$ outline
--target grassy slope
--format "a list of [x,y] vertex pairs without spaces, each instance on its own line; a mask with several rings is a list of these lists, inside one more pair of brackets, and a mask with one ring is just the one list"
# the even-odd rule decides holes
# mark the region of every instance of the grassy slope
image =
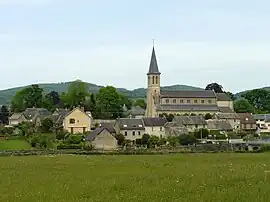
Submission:
[[0,182],[0,201],[13,201],[11,202],[24,201],[30,202],[39,201],[61,202],[76,201],[108,201],[112,202],[117,201],[191,201],[195,202],[228,201],[253,201],[262,202],[269,201],[270,195],[270,167],[269,154],[188,154],[184,155],[144,156],[42,156],[20,157],[6,157],[0,158],[1,179]]
[[15,150],[26,149],[30,149],[31,147],[31,146],[27,141],[23,140],[0,140],[0,150]]
[[[44,84],[39,84],[40,87],[43,88],[45,93],[47,93],[54,90],[60,93],[63,92],[67,92],[70,82],[66,82],[64,83]],[[19,88],[14,88],[0,91],[0,104],[9,104],[12,98],[16,93],[16,92],[20,90],[25,87],[17,87]],[[145,97],[146,93],[146,89],[142,88],[137,89],[129,91],[129,90],[122,88],[118,88],[118,91],[124,94],[130,98],[141,98]],[[190,86],[180,85],[174,85],[172,86],[162,87],[163,90],[200,90],[200,88]],[[89,91],[89,92],[94,93],[98,91],[102,86],[94,85],[96,84],[87,83]]]

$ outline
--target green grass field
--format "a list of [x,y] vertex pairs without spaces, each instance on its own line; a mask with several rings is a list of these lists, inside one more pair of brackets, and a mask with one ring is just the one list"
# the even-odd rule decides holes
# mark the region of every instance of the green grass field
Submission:
[[137,156],[48,156],[4,157],[0,157],[0,201],[11,202],[21,201],[30,202],[41,202],[94,201],[109,202],[124,201],[143,201],[147,202],[151,201],[155,202],[164,201],[177,201],[198,202],[205,201],[209,202],[224,201],[230,202],[237,201],[247,202],[248,201],[265,202],[270,201],[270,154],[196,154]]
[[27,149],[31,149],[31,146],[27,141],[23,140],[0,140],[0,151],[3,150],[16,150]]

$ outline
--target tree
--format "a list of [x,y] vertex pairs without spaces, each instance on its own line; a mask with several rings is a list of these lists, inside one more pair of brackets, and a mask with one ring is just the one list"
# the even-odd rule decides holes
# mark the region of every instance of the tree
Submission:
[[178,137],[174,136],[169,136],[167,140],[168,141],[170,146],[175,147],[179,141]]
[[40,128],[41,132],[46,133],[52,132],[53,131],[53,127],[54,125],[52,120],[48,118],[45,119],[41,121],[41,124]]
[[97,113],[99,117],[97,118],[108,119],[114,119],[123,116],[122,99],[121,95],[117,92],[115,88],[111,86],[106,86],[108,87],[101,88],[97,94],[96,95],[96,103]]
[[234,94],[230,92],[224,92],[232,99],[230,100],[234,100],[232,101],[236,100],[236,98]]
[[124,105],[128,108],[126,109],[131,109],[132,103],[132,101],[125,96],[119,93],[121,106],[125,106]]
[[155,136],[152,136],[148,139],[147,146],[148,144],[148,148],[153,148],[157,145],[159,144],[159,137]]
[[123,145],[123,144],[125,140],[125,136],[122,134],[116,134],[116,137],[118,145]]
[[199,129],[200,130],[194,132],[194,136],[198,139],[204,138],[208,137],[209,133],[209,130],[205,129],[206,128],[203,128]]
[[40,89],[38,85],[32,85],[30,86],[25,88],[17,92],[13,98],[12,97],[11,107],[12,111],[17,112],[21,112],[25,110],[27,108],[37,107],[42,107],[43,105],[43,90],[41,87]]
[[43,102],[43,107],[44,107],[49,110],[53,110],[58,107],[60,107],[60,97],[58,93],[59,92],[53,91],[52,91],[46,95],[45,96]]
[[240,113],[254,113],[255,111],[254,107],[246,100],[245,99],[242,99],[234,101],[234,108],[235,112]]
[[269,113],[270,111],[270,92],[264,89],[257,89],[249,91],[248,92],[242,95],[242,97],[246,99],[252,106],[254,106],[257,111],[263,113]]
[[97,112],[96,103],[96,99],[95,94],[91,93],[93,94],[90,94],[90,96],[87,96],[85,102],[84,106],[85,110],[90,111],[93,117],[96,118],[98,117]]
[[144,99],[137,99],[134,103],[133,105],[135,106],[139,106],[144,109],[146,109],[146,103]]
[[205,89],[206,90],[214,90],[216,94],[217,93],[222,93],[223,92],[222,88],[223,89],[222,85],[220,85],[217,83],[210,83],[212,84],[208,84]]
[[210,113],[206,113],[208,114],[205,114],[204,119],[205,117],[205,121],[206,120],[212,119],[212,115]]
[[190,145],[196,143],[197,143],[197,141],[196,137],[190,134],[187,135],[183,134],[184,135],[180,135],[179,138],[179,143],[182,145]]
[[0,122],[3,124],[7,125],[9,122],[9,113],[8,109],[4,104],[1,108],[0,115]]
[[149,138],[150,140],[150,135],[148,134],[144,134],[142,137],[142,145],[147,145],[148,143]]

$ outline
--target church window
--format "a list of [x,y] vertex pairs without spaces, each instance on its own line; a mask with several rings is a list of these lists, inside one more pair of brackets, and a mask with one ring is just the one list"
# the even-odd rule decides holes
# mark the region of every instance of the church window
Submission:
[[148,84],[150,84],[150,80],[151,80],[150,76],[148,76]]
[[190,103],[190,100],[187,100],[187,103]]
[[201,100],[202,105],[205,101],[203,100]]
[[198,100],[194,100],[194,103],[198,103]]
[[155,84],[155,76],[153,76],[152,79],[153,79],[152,84]]
[[212,100],[208,100],[208,103],[211,104],[212,102]]
[[180,99],[180,103],[183,103],[185,101],[181,100]]
[[175,100],[174,98],[173,103],[176,103],[176,99]]
[[169,99],[166,99],[166,103],[169,103]]
[[156,76],[156,84],[158,84],[158,76]]

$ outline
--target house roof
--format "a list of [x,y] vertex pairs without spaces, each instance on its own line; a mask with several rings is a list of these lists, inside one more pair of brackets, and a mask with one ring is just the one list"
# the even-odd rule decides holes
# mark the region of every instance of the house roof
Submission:
[[256,124],[256,120],[253,118],[252,114],[248,113],[238,113],[238,114],[240,118],[240,122],[243,124]]
[[254,114],[253,117],[254,119],[259,120],[269,120],[270,118],[270,114]]
[[219,113],[215,116],[217,116],[217,119],[240,119],[239,115],[236,113]]
[[77,107],[67,113],[65,114],[64,118],[68,116],[76,110],[79,110],[83,113],[88,117],[91,119],[91,117],[83,110],[79,107]]
[[217,105],[172,105],[163,104],[161,105],[156,105],[156,109],[159,111],[183,111],[187,112],[198,111],[210,111],[217,112],[219,111],[219,107],[218,109]]
[[70,112],[70,110],[61,108],[57,108],[57,110],[56,108],[53,114],[54,115],[61,115],[59,114],[64,115],[65,115]]
[[156,56],[154,47],[153,46],[152,52],[150,64],[148,74],[160,74],[158,67],[157,60],[156,61]]
[[207,122],[207,128],[210,130],[233,130],[233,129],[230,123],[226,120],[218,120],[214,119],[216,120],[209,120],[205,121]]
[[215,93],[213,91],[209,90],[202,90],[198,91],[162,91],[161,94],[161,98],[216,98]]
[[206,125],[205,119],[201,116],[176,116],[174,117],[172,122],[179,123],[185,125]]
[[160,127],[165,125],[167,123],[167,119],[163,117],[152,117],[154,118],[150,117],[146,117],[148,118],[143,118],[144,127],[145,126],[149,126],[151,127],[156,126],[160,126]]
[[25,115],[26,119],[33,119],[39,116],[48,116],[52,114],[46,109],[44,108],[28,108],[22,113]]
[[225,93],[216,93],[217,101],[232,101],[232,99]]
[[234,113],[234,111],[229,107],[219,107],[219,111],[223,113]]
[[117,119],[116,123],[119,124],[120,129],[123,130],[144,130],[144,127],[142,119],[132,118],[119,118],[121,119]]
[[106,128],[100,127],[98,128],[97,128],[93,131],[86,137],[86,141],[93,141],[101,132],[105,130],[109,132],[110,133]]
[[23,113],[16,113],[12,114],[12,116],[8,119],[12,120],[16,120],[20,118],[22,116],[24,116]]
[[130,114],[135,116],[138,115],[144,115],[145,113],[145,109],[144,109],[139,106],[132,106],[131,110],[129,110],[123,113],[127,116],[130,115]]
[[116,123],[112,122],[102,122],[104,123],[100,123],[100,127],[105,128],[111,133],[115,133],[116,132],[114,128],[114,124]]

